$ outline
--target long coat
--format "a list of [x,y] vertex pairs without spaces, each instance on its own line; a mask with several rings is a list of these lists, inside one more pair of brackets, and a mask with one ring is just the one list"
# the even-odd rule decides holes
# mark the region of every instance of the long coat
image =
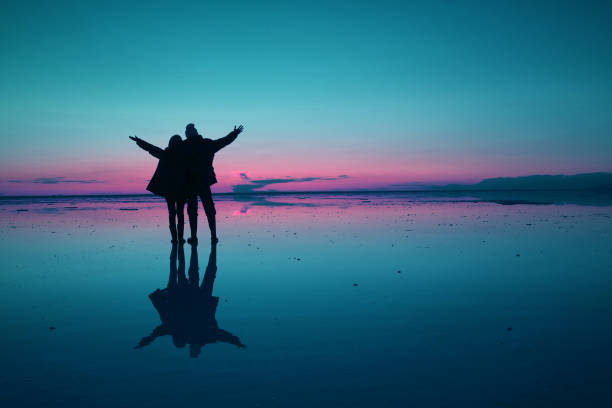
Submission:
[[185,156],[183,148],[162,149],[147,142],[139,138],[136,142],[138,146],[147,151],[153,156],[159,159],[158,165],[152,178],[147,186],[147,190],[157,195],[173,200],[185,200],[187,197],[187,186],[186,182],[187,174],[187,167],[185,161]]
[[204,138],[200,135],[190,137],[182,143],[182,147],[185,152],[187,167],[187,188],[191,194],[200,194],[218,181],[214,172],[213,161],[215,153],[235,140],[238,135],[238,132],[233,131],[224,137],[215,140]]

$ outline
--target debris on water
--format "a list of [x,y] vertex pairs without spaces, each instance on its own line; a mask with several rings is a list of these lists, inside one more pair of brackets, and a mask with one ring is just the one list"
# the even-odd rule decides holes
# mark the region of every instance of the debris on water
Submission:
[[120,208],[119,210],[124,211],[137,211],[138,209],[138,208],[122,207],[124,208]]
[[398,270],[397,273],[400,274],[401,274],[401,270]]
[[358,286],[358,283],[353,283],[353,286],[356,287]]
[[507,330],[508,331],[512,331],[513,330],[512,327],[508,327]]
[[57,327],[51,326],[49,327],[49,331],[53,331],[57,329],[55,328]]
[[520,254],[518,253],[517,252],[516,257],[520,257]]
[[18,209],[15,211],[20,212],[26,212],[30,210],[26,209]]

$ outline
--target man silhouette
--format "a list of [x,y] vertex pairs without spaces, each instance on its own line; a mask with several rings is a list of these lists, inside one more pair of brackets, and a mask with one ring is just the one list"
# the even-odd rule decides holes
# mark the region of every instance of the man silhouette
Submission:
[[183,144],[187,166],[187,184],[188,194],[187,209],[192,237],[187,240],[192,244],[197,244],[197,218],[198,196],[202,202],[207,219],[211,234],[211,241],[214,243],[218,242],[216,231],[216,214],[210,186],[218,182],[212,165],[215,153],[235,140],[244,129],[242,125],[235,127],[233,131],[224,137],[214,140],[202,137],[192,123],[186,126],[185,134],[186,138]]

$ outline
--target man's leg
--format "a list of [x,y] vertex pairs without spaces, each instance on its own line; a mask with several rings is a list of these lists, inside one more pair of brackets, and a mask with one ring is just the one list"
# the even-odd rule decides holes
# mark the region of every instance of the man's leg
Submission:
[[216,252],[217,247],[214,243],[211,247],[211,251],[209,257],[209,259],[200,288],[202,295],[208,297],[208,298],[212,297],[213,287],[217,271]]
[[189,221],[191,233],[191,238],[187,241],[190,242],[194,239],[198,240],[197,239],[197,227],[198,223],[197,218],[198,205],[197,196],[192,196],[188,198],[187,205],[187,210]]
[[217,242],[218,240],[216,232],[216,218],[215,216],[216,212],[211,191],[209,186],[207,190],[203,191],[200,196],[207,218],[211,234],[211,241]]

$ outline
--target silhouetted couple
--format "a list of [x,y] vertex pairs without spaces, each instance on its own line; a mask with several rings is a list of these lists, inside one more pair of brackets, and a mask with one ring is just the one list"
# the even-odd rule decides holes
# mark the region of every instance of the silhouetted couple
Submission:
[[173,344],[179,348],[189,345],[191,357],[197,357],[200,353],[201,348],[207,344],[221,342],[231,344],[241,348],[246,347],[237,336],[219,328],[216,318],[216,312],[219,301],[218,297],[212,295],[217,270],[216,259],[216,245],[212,244],[208,262],[201,285],[199,281],[199,268],[197,246],[192,244],[188,276],[185,276],[185,263],[184,246],[173,243],[170,258],[170,271],[168,283],[166,289],[157,289],[148,296],[159,315],[161,322],[149,335],[142,338],[135,348],[142,348],[153,342],[156,338],[168,335],[172,337]]
[[129,136],[140,147],[160,160],[152,178],[147,186],[147,190],[166,199],[169,213],[169,226],[173,243],[184,243],[184,208],[186,202],[191,234],[188,243],[197,244],[197,226],[198,196],[202,202],[210,230],[212,243],[217,243],[215,209],[210,186],[218,182],[212,166],[215,153],[235,140],[243,130],[243,125],[236,127],[227,136],[214,140],[202,137],[193,124],[187,124],[185,131],[186,141],[176,134],[171,137],[167,148],[162,149],[147,142],[135,136]]

